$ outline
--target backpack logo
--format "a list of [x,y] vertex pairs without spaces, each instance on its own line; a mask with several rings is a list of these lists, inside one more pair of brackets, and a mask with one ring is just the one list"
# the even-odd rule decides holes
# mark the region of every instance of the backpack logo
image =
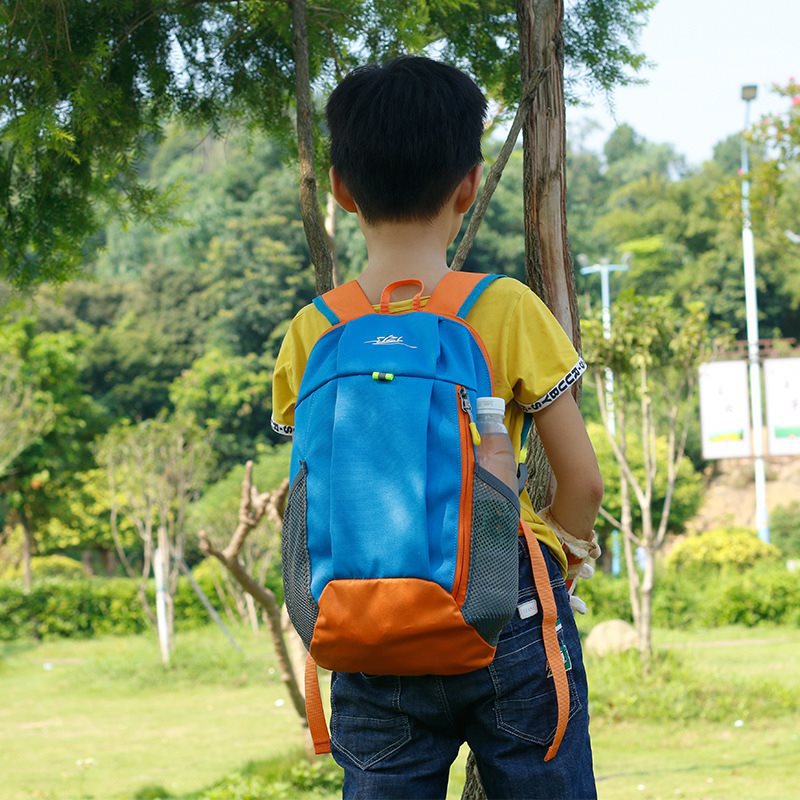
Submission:
[[403,341],[403,336],[399,336],[392,334],[384,336],[379,336],[372,340],[367,340],[363,343],[378,346],[400,345],[412,349],[417,349],[417,346],[408,344]]

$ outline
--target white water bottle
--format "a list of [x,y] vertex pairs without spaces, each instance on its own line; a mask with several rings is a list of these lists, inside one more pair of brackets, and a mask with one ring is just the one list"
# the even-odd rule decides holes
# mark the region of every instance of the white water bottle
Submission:
[[476,423],[482,440],[475,450],[478,464],[507,485],[515,496],[519,493],[516,460],[513,446],[504,423],[505,403],[503,399],[498,397],[478,397],[476,409]]

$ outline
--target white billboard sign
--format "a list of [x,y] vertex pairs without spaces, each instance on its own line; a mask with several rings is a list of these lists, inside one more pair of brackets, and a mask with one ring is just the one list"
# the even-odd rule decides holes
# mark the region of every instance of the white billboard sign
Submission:
[[752,455],[750,423],[747,361],[722,361],[702,364],[699,371],[700,407],[703,458],[711,459],[748,457]]
[[768,452],[770,456],[793,455],[800,455],[800,358],[777,358],[764,360],[764,370],[768,439]]

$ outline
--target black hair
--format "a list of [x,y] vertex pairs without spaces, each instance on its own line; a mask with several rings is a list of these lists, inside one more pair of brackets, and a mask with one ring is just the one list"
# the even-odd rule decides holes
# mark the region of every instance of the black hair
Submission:
[[326,109],[331,148],[331,162],[350,192],[366,222],[417,220],[431,219],[438,213],[464,176],[482,160],[481,139],[487,104],[481,90],[467,75],[452,66],[423,57],[405,56],[384,64],[359,67],[346,76],[331,94]]

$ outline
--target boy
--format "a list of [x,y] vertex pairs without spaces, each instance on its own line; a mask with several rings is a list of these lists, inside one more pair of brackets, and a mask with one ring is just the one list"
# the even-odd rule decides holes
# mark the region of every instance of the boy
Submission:
[[[595,798],[588,724],[586,681],[578,637],[564,581],[568,564],[558,534],[587,549],[603,490],[596,460],[570,387],[586,368],[559,325],[536,295],[516,280],[495,280],[466,316],[488,351],[494,375],[494,394],[506,399],[506,426],[518,449],[526,413],[532,413],[558,485],[551,507],[542,512],[550,527],[535,513],[526,492],[521,495],[521,512],[543,551],[556,601],[563,657],[569,681],[570,719],[556,758],[543,760],[556,728],[556,697],[542,642],[542,624],[532,580],[530,556],[519,538],[519,609],[501,635],[494,661],[487,667],[461,675],[405,677],[334,673],[332,677],[332,754],[345,771],[345,798],[444,798],[450,766],[463,741],[470,743],[488,798]],[[465,74],[447,65],[420,57],[404,57],[383,65],[356,69],[335,88],[326,107],[331,140],[331,183],[334,197],[345,210],[356,215],[367,244],[368,264],[357,283],[376,308],[385,286],[402,278],[424,283],[423,302],[448,272],[446,253],[477,193],[482,171],[481,139],[487,102],[478,88]],[[273,426],[281,433],[292,435],[295,402],[309,352],[331,323],[312,305],[301,310],[291,324],[276,363],[273,391]],[[394,293],[391,312],[410,311],[412,290],[402,286]]]

